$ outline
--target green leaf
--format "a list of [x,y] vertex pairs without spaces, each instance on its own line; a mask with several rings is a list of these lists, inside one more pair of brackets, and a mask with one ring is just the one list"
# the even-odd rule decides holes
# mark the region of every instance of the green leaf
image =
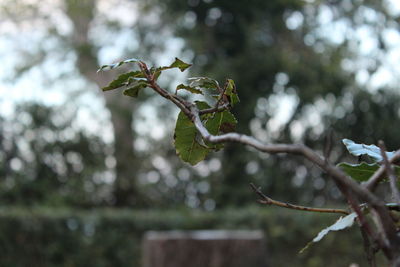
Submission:
[[[349,164],[344,162],[338,164],[338,168],[339,166],[346,174],[350,176],[355,180],[361,182],[367,181],[379,168],[381,166],[376,163],[370,164],[363,162],[360,164]],[[400,168],[399,166],[395,166],[395,171],[396,175],[400,176]]]
[[[210,133],[210,134],[214,135],[218,135],[234,131],[235,127],[236,127],[237,121],[233,114],[227,110],[226,110],[222,112],[217,112],[208,117],[207,118],[207,122],[206,120],[205,126]],[[218,150],[223,148],[224,144],[220,143],[218,144],[207,142],[206,141],[207,146],[213,149]]]
[[136,81],[131,87],[125,90],[124,90],[123,94],[127,96],[134,97],[134,98],[138,97],[138,94],[140,90],[147,87],[148,85],[149,84],[145,81]]
[[182,72],[184,71],[191,66],[193,65],[191,64],[186,63],[181,60],[177,58],[175,58],[175,61],[168,67],[171,68],[179,68],[181,71]]
[[339,166],[344,172],[355,180],[360,182],[367,181],[376,171],[379,167],[379,165],[375,163],[373,164],[368,164],[364,162],[360,164],[350,164],[342,162],[338,164],[338,168]]
[[209,104],[207,102],[201,101],[195,101],[195,103],[197,107],[199,110],[203,110],[206,109],[211,108]]
[[340,217],[334,224],[326,228],[319,232],[317,236],[302,249],[301,249],[299,253],[303,253],[308,247],[314,243],[318,242],[331,231],[337,231],[345,229],[351,227],[354,223],[354,222],[357,217],[356,213],[352,213],[344,217]]
[[130,83],[130,79],[135,78],[143,78],[145,77],[143,73],[140,71],[134,71],[126,73],[120,75],[107,86],[102,88],[103,91],[106,91],[116,89],[129,84]]
[[238,103],[240,102],[239,98],[237,94],[236,87],[234,81],[231,79],[227,79],[226,90],[225,88],[225,93],[229,98],[229,99],[231,106],[233,106]]
[[230,111],[226,110],[222,112],[216,112],[212,117],[208,119],[205,125],[207,129],[212,135],[216,135],[223,134],[225,133],[234,131],[235,127],[236,127],[237,121],[233,114]]
[[197,136],[198,134],[194,124],[187,117],[183,112],[179,112],[175,130],[174,140],[176,151],[179,156],[183,161],[188,163],[194,165],[203,160],[209,152],[209,149],[203,145],[199,143]]
[[[380,148],[374,145],[372,145],[358,144],[351,140],[347,139],[343,139],[342,141],[347,148],[350,153],[356,156],[359,156],[365,154],[369,156],[374,160],[380,163],[383,159],[381,155],[381,153]],[[387,155],[389,159],[393,156],[395,152],[386,152]]]
[[161,75],[162,71],[174,68],[179,68],[182,72],[184,71],[192,65],[184,62],[181,60],[177,58],[175,58],[175,60],[171,65],[162,67],[155,68],[151,68],[151,72],[152,72],[156,80],[157,80],[160,75]]
[[180,84],[176,87],[176,91],[183,89],[195,94],[203,94],[203,93],[200,89],[186,85],[182,84]]
[[105,70],[109,70],[119,67],[124,64],[129,63],[134,63],[139,62],[139,60],[134,58],[130,58],[132,59],[126,59],[128,60],[121,61],[117,63],[106,65],[101,66],[98,70],[97,72],[103,71]]
[[174,68],[179,68],[182,72],[184,71],[191,66],[193,65],[191,64],[186,63],[181,60],[177,58],[175,58],[175,60],[171,65],[157,68],[156,71],[161,73],[161,71]]

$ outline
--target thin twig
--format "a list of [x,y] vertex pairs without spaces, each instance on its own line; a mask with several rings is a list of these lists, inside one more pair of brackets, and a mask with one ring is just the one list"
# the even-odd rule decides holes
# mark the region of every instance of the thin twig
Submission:
[[323,213],[338,213],[347,215],[350,214],[348,211],[341,209],[320,208],[309,207],[297,205],[292,204],[275,200],[272,199],[267,196],[261,192],[262,191],[253,184],[251,182],[250,185],[253,190],[256,194],[262,198],[258,200],[259,203],[269,205],[273,205],[285,208],[298,210],[305,211]]
[[397,187],[397,178],[395,173],[393,167],[389,161],[386,152],[386,148],[384,143],[381,139],[378,143],[380,148],[382,157],[383,157],[383,161],[386,171],[387,174],[389,178],[390,186],[392,194],[393,201],[400,204],[400,193]]
[[[347,198],[348,202],[353,209],[357,216],[357,221],[360,227],[363,237],[364,241],[364,245],[365,251],[367,255],[367,258],[371,266],[376,266],[374,265],[375,257],[374,259],[375,253],[373,247],[371,247],[370,239],[374,241],[374,244],[378,244],[382,249],[387,251],[387,247],[386,244],[381,236],[377,234],[377,233],[370,225],[365,216],[363,204],[360,204],[353,194],[347,194]],[[350,189],[344,188],[340,188],[340,184],[339,187],[342,191],[347,191]],[[364,235],[370,238],[365,239]]]
[[222,90],[218,84],[217,86],[218,90],[220,94],[220,95],[215,105],[215,108],[219,108],[217,107],[220,106],[221,101],[223,101],[225,105],[227,102],[229,105],[229,101],[227,101],[225,94],[228,84],[227,85],[228,81],[226,81],[224,86]]
[[169,100],[175,104],[178,108],[188,116],[190,116],[189,103],[183,99],[176,95],[170,93],[162,88],[156,83],[155,78],[151,73],[148,68],[146,64],[143,62],[138,62],[139,67],[145,75],[150,87],[160,95],[168,100]]
[[360,226],[360,230],[363,240],[363,242],[364,248],[368,263],[369,263],[370,267],[376,267],[376,260],[375,253],[376,253],[375,249],[371,243],[368,235],[365,230],[361,227]]

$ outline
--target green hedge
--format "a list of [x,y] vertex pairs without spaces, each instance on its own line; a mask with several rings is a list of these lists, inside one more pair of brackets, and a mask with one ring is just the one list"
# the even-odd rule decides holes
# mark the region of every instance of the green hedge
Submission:
[[158,210],[98,209],[86,211],[80,211],[65,209],[53,209],[37,208],[33,209],[11,208],[0,208],[0,267],[35,266],[141,266],[141,239],[144,233],[149,230],[198,229],[262,229],[266,232],[270,266],[348,266],[353,262],[358,262],[361,266],[365,266],[361,237],[356,227],[342,232],[332,234],[299,256],[298,251],[322,229],[336,220],[338,216],[322,214],[314,214],[268,207],[250,207],[246,209],[232,209],[220,211],[204,212],[185,210]]

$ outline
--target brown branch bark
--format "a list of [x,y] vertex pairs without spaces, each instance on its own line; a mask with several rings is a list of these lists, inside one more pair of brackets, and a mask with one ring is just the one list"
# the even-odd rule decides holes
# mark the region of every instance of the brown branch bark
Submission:
[[386,147],[383,141],[381,140],[379,141],[379,145],[381,152],[381,154],[383,158],[383,162],[385,167],[386,173],[388,175],[392,194],[392,198],[396,203],[400,204],[400,193],[397,187],[397,178],[395,173],[393,167],[389,161],[386,152]]
[[291,204],[290,203],[274,200],[262,193],[260,189],[257,188],[254,184],[250,183],[250,186],[255,193],[262,198],[258,200],[259,203],[267,205],[272,205],[290,209],[305,211],[323,213],[335,213],[344,214],[346,215],[351,214],[347,211],[342,209],[320,208],[309,207]]
[[376,256],[375,258],[376,251],[373,245],[370,241],[370,237],[366,231],[361,227],[360,226],[360,230],[363,240],[364,249],[366,254],[367,260],[370,266],[372,267],[376,267]]

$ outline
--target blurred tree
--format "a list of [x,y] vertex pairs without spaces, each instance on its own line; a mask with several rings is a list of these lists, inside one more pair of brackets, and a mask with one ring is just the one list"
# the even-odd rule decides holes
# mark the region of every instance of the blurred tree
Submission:
[[[266,142],[284,142],[301,141],[324,150],[329,129],[340,129],[340,138],[357,136],[359,141],[375,142],[379,139],[388,139],[398,133],[393,127],[375,131],[373,125],[387,124],[382,115],[388,107],[389,102],[393,111],[389,124],[399,120],[397,105],[392,101],[383,102],[376,99],[387,99],[383,90],[377,95],[365,91],[359,93],[361,87],[369,89],[368,83],[361,84],[354,77],[366,69],[371,79],[380,67],[385,67],[382,59],[386,53],[383,37],[385,30],[391,30],[398,25],[396,19],[398,15],[389,15],[387,3],[372,1],[330,1],[326,3],[315,1],[265,1],[261,0],[241,1],[190,0],[186,1],[168,0],[154,3],[165,8],[163,20],[176,27],[176,33],[186,39],[186,47],[194,54],[195,72],[223,80],[227,77],[235,79],[242,103],[236,112],[239,122],[239,132],[249,132]],[[219,205],[243,205],[254,197],[245,190],[251,180],[258,179],[270,195],[287,200],[301,199],[306,203],[314,200],[318,202],[337,196],[337,189],[325,185],[317,168],[307,165],[309,169],[297,168],[300,159],[282,160],[278,157],[258,159],[244,148],[231,146],[224,150],[221,172],[212,177],[214,197]],[[361,48],[372,39],[377,46],[365,54]],[[340,139],[335,138],[330,142],[335,142],[338,151],[332,151],[332,156],[341,155]],[[357,112],[372,101],[374,109],[367,112]],[[363,105],[349,108],[349,98]],[[371,36],[364,37],[358,33],[366,29]],[[400,146],[400,141],[392,140],[395,149]],[[389,96],[399,100],[398,92]],[[305,190],[293,190],[300,186]],[[367,115],[369,123],[364,123]]]
[[[115,188],[114,195],[117,206],[132,204],[137,204],[141,201],[140,192],[137,185],[136,175],[137,166],[138,162],[133,149],[134,135],[132,128],[132,110],[133,108],[132,101],[124,100],[115,100],[115,94],[105,94],[106,105],[111,115],[111,120],[114,132],[114,146],[116,162],[116,172],[117,176],[114,186]],[[98,56],[98,46],[90,40],[89,34],[91,29],[90,24],[94,19],[97,0],[78,1],[72,0],[65,0],[66,14],[73,24],[73,28],[70,45],[77,57],[77,66],[80,73],[86,78],[100,87],[104,86],[108,82],[99,76],[96,72],[99,65]]]
[[18,107],[12,118],[0,118],[0,178],[0,202],[4,205],[24,205],[29,206],[44,205],[51,206],[70,205],[82,207],[88,207],[103,204],[110,204],[112,200],[110,185],[114,177],[110,169],[106,165],[106,161],[110,162],[112,146],[103,142],[99,137],[90,135],[81,130],[77,130],[72,127],[76,112],[63,108],[54,108],[32,103],[27,103]]
[[[17,51],[15,57],[21,58],[16,63],[15,81],[21,80],[25,74],[32,70],[42,69],[42,76],[51,87],[56,81],[76,79],[77,74],[86,80],[86,85],[95,84],[95,89],[100,92],[99,88],[108,83],[110,75],[97,75],[96,72],[104,55],[108,56],[108,60],[117,60],[119,56],[127,56],[135,52],[136,56],[144,51],[161,49],[162,45],[155,44],[155,35],[149,36],[162,26],[145,22],[141,23],[146,13],[146,4],[116,1],[87,0],[83,1],[69,0],[52,1],[33,3],[29,1],[21,0],[17,1],[3,1],[0,6],[4,24],[14,28],[14,32],[7,35],[16,34],[15,42],[30,42],[31,46],[12,47]],[[138,188],[137,175],[140,162],[134,150],[135,131],[131,128],[134,123],[132,114],[139,107],[127,99],[116,98],[117,93],[100,94],[105,98],[105,104],[110,114],[114,136],[114,156],[116,160],[115,172],[114,195],[115,204],[119,206],[130,205],[141,206],[146,202],[145,197]],[[119,38],[124,40],[116,44],[114,38]],[[119,12],[129,15],[129,18],[120,16]],[[18,29],[25,34],[17,34]],[[71,62],[73,67],[68,67]],[[112,12],[113,7],[116,12]]]
[[[14,25],[15,42],[11,45],[16,51],[16,80],[23,78],[24,73],[41,68],[50,85],[59,80],[63,91],[70,87],[66,82],[81,77],[98,87],[106,84],[110,79],[107,73],[96,75],[97,65],[133,55],[146,60],[157,59],[162,62],[166,56],[162,53],[167,47],[175,49],[171,53],[176,57],[183,39],[187,49],[183,52],[186,59],[195,63],[192,74],[215,77],[222,81],[225,77],[235,78],[242,103],[235,113],[239,120],[239,132],[251,133],[265,142],[304,142],[324,150],[327,129],[341,129],[332,142],[339,145],[341,137],[350,137],[361,142],[374,142],[397,134],[394,128],[371,132],[370,126],[359,122],[364,121],[366,105],[378,113],[368,114],[368,123],[376,123],[387,109],[397,111],[396,101],[387,101],[387,106],[382,106],[386,93],[374,94],[374,88],[391,85],[376,82],[385,64],[385,53],[395,46],[388,36],[396,35],[397,15],[383,3],[372,1],[332,1],[325,3],[314,1],[271,1],[253,0],[245,2],[218,0],[117,1],[93,0],[84,1],[64,0],[43,2],[39,5],[23,0],[5,0],[0,5],[5,34]],[[300,159],[282,160],[278,157],[260,158],[244,148],[231,146],[193,169],[182,165],[171,150],[170,141],[153,138],[154,132],[139,132],[143,125],[151,124],[174,126],[168,116],[175,114],[155,101],[149,100],[145,109],[140,110],[138,103],[119,96],[119,92],[102,94],[111,116],[115,140],[116,178],[113,191],[117,205],[144,204],[148,197],[163,206],[183,202],[192,207],[202,206],[211,209],[216,205],[244,205],[254,201],[254,196],[247,188],[251,180],[267,188],[266,192],[274,197],[290,201],[316,202],[337,196],[337,192],[321,180],[319,170],[306,164],[309,168],[297,167]],[[150,107],[157,109],[161,119],[154,123],[146,120]],[[334,161],[343,154],[340,148],[331,152]],[[374,44],[372,50],[365,49],[365,40]],[[395,91],[388,99],[397,99],[398,95]],[[184,39],[171,38],[173,32]],[[398,119],[397,113],[392,113],[394,121]],[[371,91],[360,92],[361,86]],[[25,32],[29,32],[30,38],[24,38]],[[146,184],[142,190],[138,188],[139,184]],[[392,143],[394,150],[400,144]]]

